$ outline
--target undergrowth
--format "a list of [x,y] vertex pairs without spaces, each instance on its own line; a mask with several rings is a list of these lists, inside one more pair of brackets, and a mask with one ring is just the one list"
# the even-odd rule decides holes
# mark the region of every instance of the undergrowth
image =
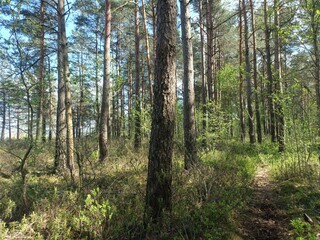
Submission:
[[252,181],[257,163],[262,161],[263,148],[234,142],[222,143],[213,150],[200,153],[200,163],[189,171],[184,170],[182,154],[178,149],[174,154],[173,169],[173,208],[165,229],[158,229],[154,227],[145,229],[143,222],[144,203],[147,169],[147,145],[140,152],[135,152],[129,143],[121,142],[113,143],[108,161],[102,167],[97,160],[97,150],[93,141],[88,140],[78,144],[77,152],[78,164],[82,167],[81,180],[77,186],[70,184],[63,174],[52,175],[49,165],[53,165],[53,154],[52,149],[41,148],[41,151],[34,151],[28,161],[28,173],[26,178],[27,200],[28,206],[21,200],[22,183],[18,172],[12,167],[18,164],[13,156],[5,161],[0,157],[1,171],[5,171],[11,176],[7,178],[0,177],[0,188],[5,190],[0,192],[0,239],[142,239],[150,232],[156,232],[157,239],[227,239],[236,231],[235,214],[243,207],[250,196],[250,185]]

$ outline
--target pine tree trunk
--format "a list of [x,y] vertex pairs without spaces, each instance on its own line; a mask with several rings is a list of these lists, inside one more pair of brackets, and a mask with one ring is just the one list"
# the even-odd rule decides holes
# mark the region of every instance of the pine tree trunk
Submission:
[[242,73],[243,55],[243,49],[242,42],[243,42],[242,38],[243,34],[242,19],[242,10],[243,12],[242,4],[241,0],[239,0],[239,93],[240,119],[241,135],[241,139],[244,144],[245,140],[245,135],[246,137],[245,128],[244,110],[243,87],[243,77]]
[[205,70],[205,61],[206,63],[205,56],[204,34],[203,13],[203,1],[199,0],[199,14],[200,34],[201,54],[201,90],[202,118],[202,146],[205,148],[207,144],[206,141],[207,120],[207,110],[206,106],[207,96],[207,84]]
[[253,2],[254,1],[250,0],[251,17],[252,31],[252,35],[253,63],[253,77],[255,93],[254,95],[255,97],[255,107],[256,123],[256,127],[258,143],[262,143],[262,131],[261,122],[260,109],[260,105],[258,91],[258,80],[257,61],[256,38],[255,26],[254,9]]
[[213,28],[212,9],[212,0],[206,0],[206,13],[207,33],[207,78],[208,90],[208,94],[209,102],[214,100],[213,85]]
[[43,112],[44,92],[44,61],[45,55],[44,42],[45,38],[44,23],[44,0],[40,0],[40,22],[41,26],[40,35],[40,47],[39,45],[40,50],[39,71],[38,95],[38,104],[36,134],[36,141],[40,142],[42,138],[42,132]]
[[279,152],[283,152],[285,149],[285,124],[283,108],[282,104],[282,100],[283,90],[282,85],[281,62],[281,50],[279,32],[280,28],[279,15],[279,2],[278,0],[274,0],[274,23],[275,27],[274,36],[275,58],[274,65],[275,63],[275,74],[274,72],[275,79],[276,93],[278,97],[278,99],[275,104],[277,121],[278,125],[277,138],[279,146]]
[[139,11],[138,0],[135,0],[135,128],[134,143],[134,147],[137,151],[141,146],[141,111],[140,80],[140,65],[139,50],[140,44],[139,23]]
[[110,40],[111,28],[111,4],[110,0],[105,0],[105,32],[104,39],[105,37],[104,48],[104,59],[103,90],[101,102],[101,114],[100,118],[99,139],[99,156],[100,162],[104,162],[108,156],[108,140],[109,116],[110,96],[109,98],[110,80],[110,64],[111,60],[110,55],[110,46],[111,38]]
[[144,0],[142,0],[142,6],[143,24],[145,36],[146,52],[147,61],[148,75],[149,87],[149,91],[150,103],[152,107],[153,101],[153,84],[151,74],[152,76],[151,69],[150,51],[148,36],[147,23],[146,15],[145,6]]
[[65,84],[65,103],[66,125],[67,134],[66,137],[66,154],[67,166],[70,172],[72,180],[74,180],[74,147],[73,130],[72,107],[72,102],[70,84],[71,86],[70,79],[70,75],[68,59],[68,51],[65,22],[65,8],[64,10],[65,0],[59,0],[58,5],[59,16],[58,17],[58,30],[60,33],[61,38],[60,45],[61,54],[62,62],[62,76],[64,80]]
[[265,0],[264,3],[264,17],[265,31],[266,59],[267,81],[268,79],[268,102],[270,118],[270,128],[271,140],[272,142],[276,142],[276,129],[274,104],[273,95],[274,91],[272,71],[271,64],[272,66],[271,59],[270,36],[270,29],[268,21],[268,11],[267,0]]
[[2,124],[1,137],[1,141],[3,142],[5,138],[5,134],[6,120],[6,111],[7,113],[6,108],[6,95],[4,90],[2,93],[3,98],[2,101]]
[[196,135],[195,112],[194,77],[193,55],[192,42],[191,30],[190,15],[189,4],[188,0],[180,0],[181,20],[183,55],[184,76],[183,81],[183,108],[184,116],[183,120],[184,130],[184,155],[185,169],[190,169],[197,161]]
[[158,35],[155,72],[154,99],[154,106],[152,116],[152,125],[149,152],[148,174],[147,181],[146,198],[145,221],[145,225],[152,223],[162,223],[162,219],[166,213],[170,213],[172,208],[172,166],[173,144],[173,139],[175,123],[176,101],[176,49],[177,27],[176,23],[177,11],[176,0],[166,0],[168,1],[159,0],[157,4],[158,21],[157,28],[157,37]]
[[246,7],[246,1],[244,0],[242,1],[243,5],[243,9],[244,25],[244,30],[245,50],[245,73],[247,96],[248,119],[249,131],[249,139],[251,144],[255,143],[256,139],[255,140],[254,121],[253,100],[252,87],[251,70],[251,66],[249,52],[249,38],[248,21]]

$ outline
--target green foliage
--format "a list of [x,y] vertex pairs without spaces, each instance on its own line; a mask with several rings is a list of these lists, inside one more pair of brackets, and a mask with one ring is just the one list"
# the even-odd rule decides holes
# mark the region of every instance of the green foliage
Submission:
[[294,228],[295,238],[296,236],[295,240],[317,240],[318,238],[314,232],[313,233],[313,229],[312,225],[311,225],[300,218],[295,218],[290,221],[290,225]]
[[102,199],[102,194],[99,188],[97,188],[92,190],[90,194],[87,195],[83,209],[79,213],[79,217],[74,217],[74,221],[81,231],[83,231],[90,239],[95,238],[102,235],[103,229],[106,224],[110,221],[115,211],[114,207],[110,205],[109,201]]

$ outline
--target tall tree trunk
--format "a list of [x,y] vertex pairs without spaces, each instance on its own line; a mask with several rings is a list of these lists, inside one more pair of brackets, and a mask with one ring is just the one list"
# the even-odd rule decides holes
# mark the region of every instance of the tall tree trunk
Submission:
[[6,95],[4,90],[2,93],[3,97],[2,102],[2,124],[1,137],[1,141],[3,142],[5,138],[5,134],[6,120]]
[[44,61],[45,55],[44,42],[45,38],[44,23],[44,16],[45,12],[44,7],[44,0],[40,0],[40,24],[41,28],[40,33],[40,47],[39,45],[40,50],[39,71],[38,99],[37,119],[36,136],[36,141],[41,141],[42,137],[42,132],[43,112],[44,92]]
[[49,86],[49,130],[48,139],[50,143],[52,140],[53,133],[54,129],[53,122],[53,103],[52,88],[51,75],[50,77],[51,72],[50,61],[50,57],[48,57],[48,68],[47,72],[48,79],[47,79]]
[[192,46],[192,40],[191,29],[189,4],[189,0],[180,0],[181,20],[182,37],[183,53],[184,75],[183,82],[183,107],[184,117],[183,121],[184,129],[184,155],[185,169],[190,169],[197,161],[196,134],[195,111],[195,103],[194,80],[193,51]]
[[17,124],[16,137],[18,141],[20,138],[20,112],[18,109],[17,114]]
[[105,34],[104,39],[105,37],[104,48],[104,63],[103,86],[103,90],[102,97],[100,122],[99,135],[99,154],[100,162],[104,162],[107,158],[108,154],[108,142],[109,114],[110,96],[109,98],[110,80],[110,64],[111,60],[110,55],[110,46],[111,38],[110,40],[111,28],[111,4],[110,0],[105,0]]
[[132,133],[132,98],[133,94],[132,87],[132,60],[131,55],[129,52],[128,69],[128,138],[131,139]]
[[243,77],[242,73],[243,55],[243,49],[242,42],[243,42],[242,38],[243,34],[242,19],[242,10],[243,12],[242,4],[241,0],[239,0],[239,93],[240,119],[241,135],[241,139],[244,144],[245,140],[245,135],[246,137],[245,128],[244,110],[243,87]]
[[312,0],[311,3],[312,4],[311,8],[308,9],[312,9],[310,14],[311,22],[312,46],[313,45],[314,65],[314,73],[315,83],[316,91],[315,89],[316,94],[317,112],[317,118],[318,130],[317,134],[320,135],[320,63],[319,42],[318,38],[319,26],[320,22],[316,20],[317,15],[317,8],[316,6],[317,2],[316,0]]
[[[61,34],[58,30],[58,95],[57,106],[56,129],[56,133],[55,154],[55,158],[54,167],[56,172],[60,168],[64,170],[66,167],[66,137],[67,135],[66,126],[65,99],[65,82],[63,76],[63,63],[61,47],[62,46],[61,39]],[[62,15],[59,11],[57,15]]]
[[243,9],[244,25],[244,30],[245,50],[245,72],[247,96],[247,104],[248,112],[249,138],[251,144],[252,144],[256,142],[254,127],[254,118],[252,88],[251,70],[251,66],[249,52],[249,33],[247,13],[246,2],[245,0],[242,1],[243,5]]
[[274,91],[274,87],[271,64],[271,58],[270,37],[270,29],[268,19],[268,11],[267,0],[264,0],[264,19],[265,31],[266,59],[267,78],[268,82],[268,100],[270,119],[270,128],[271,140],[272,142],[276,142],[276,131],[274,103],[273,96]]
[[212,0],[206,0],[206,14],[207,34],[207,77],[208,91],[208,95],[209,101],[213,101],[214,97],[213,88],[213,28],[212,9]]
[[145,5],[144,0],[142,0],[142,6],[143,24],[145,36],[146,50],[147,65],[148,71],[149,90],[150,102],[150,103],[152,107],[153,99],[153,84],[151,75],[152,75],[151,71],[151,67],[150,52],[148,36],[147,21],[146,16]]
[[278,0],[274,0],[274,23],[275,27],[274,36],[275,58],[274,65],[275,63],[275,75],[274,73],[275,79],[276,93],[278,97],[278,99],[275,104],[277,121],[278,125],[277,138],[279,146],[279,152],[283,152],[285,149],[285,124],[283,108],[282,101],[283,90],[282,85],[281,62],[281,51],[279,31],[280,30],[279,13],[280,9],[279,2]]
[[207,98],[207,84],[205,70],[205,61],[206,63],[205,56],[204,34],[203,13],[203,1],[199,0],[199,14],[200,34],[201,54],[201,85],[202,83],[201,90],[201,94],[202,114],[202,139],[203,137],[202,146],[205,147],[207,146],[206,139],[207,119],[207,108],[206,104]]
[[70,75],[68,57],[68,50],[66,33],[65,14],[65,0],[58,0],[58,30],[60,33],[60,43],[62,71],[62,76],[65,83],[65,103],[66,125],[66,161],[68,169],[69,169],[72,180],[74,180],[74,147],[73,130],[72,107],[72,102],[70,84],[71,86],[70,79]]
[[258,78],[257,63],[257,59],[256,40],[256,33],[255,26],[254,9],[253,2],[254,1],[250,0],[251,17],[252,31],[252,41],[253,47],[252,45],[253,53],[253,77],[255,93],[255,106],[256,124],[257,138],[259,143],[262,143],[262,130],[261,123],[260,108],[258,90]]
[[176,68],[176,48],[177,28],[176,24],[177,8],[175,0],[158,0],[157,7],[158,18],[157,31],[158,40],[157,47],[155,73],[154,98],[154,106],[152,116],[152,125],[149,152],[148,173],[146,195],[145,224],[147,226],[150,222],[155,223],[162,223],[162,219],[165,214],[171,212],[172,206],[172,166],[173,144],[173,139],[175,123],[176,101],[176,78],[175,74]]
[[96,118],[96,124],[95,129],[98,134],[99,128],[100,113],[99,94],[99,61],[98,54],[99,50],[98,48],[99,30],[99,17],[97,17],[96,20],[95,39],[95,100]]
[[135,0],[135,127],[134,144],[134,148],[138,150],[141,146],[141,114],[140,83],[140,67],[139,48],[140,44],[139,23],[139,11],[138,0]]

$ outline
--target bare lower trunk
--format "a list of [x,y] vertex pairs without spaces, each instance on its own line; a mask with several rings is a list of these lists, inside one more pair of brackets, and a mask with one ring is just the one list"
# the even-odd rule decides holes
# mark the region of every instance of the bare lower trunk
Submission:
[[140,44],[139,23],[139,11],[138,0],[136,0],[135,3],[135,75],[135,125],[134,146],[135,149],[139,149],[141,146],[141,111],[140,80],[140,69],[139,48]]
[[172,166],[173,144],[173,139],[175,123],[176,101],[176,78],[175,74],[176,68],[176,46],[177,28],[176,23],[177,9],[175,0],[170,0],[166,1],[158,1],[157,8],[158,17],[157,34],[158,38],[157,47],[155,74],[154,101],[154,106],[152,116],[152,125],[149,152],[148,173],[146,195],[145,222],[146,227],[150,223],[160,224],[161,226],[164,215],[170,214],[172,207]]
[[255,93],[254,95],[255,97],[255,107],[256,123],[256,127],[258,142],[261,143],[262,143],[262,129],[261,125],[260,108],[258,90],[258,80],[257,61],[256,42],[255,26],[254,11],[253,2],[254,1],[250,0],[251,17],[252,31],[252,41],[253,47],[252,45],[253,53],[253,77]]
[[268,102],[270,118],[270,128],[271,140],[272,142],[276,142],[276,130],[274,106],[273,95],[274,91],[273,80],[271,65],[271,58],[270,37],[270,29],[268,21],[268,10],[267,1],[265,0],[264,3],[264,14],[265,34],[266,55],[267,81],[268,79]]
[[191,29],[190,17],[189,2],[186,0],[180,0],[181,18],[182,37],[183,53],[184,72],[183,87],[183,107],[184,117],[183,121],[184,129],[184,156],[185,168],[188,169],[192,167],[197,161],[196,135],[195,112],[194,78],[193,55]]
[[252,87],[251,70],[251,66],[249,52],[249,34],[248,21],[246,7],[246,2],[247,1],[243,0],[243,8],[244,26],[244,30],[245,50],[245,74],[247,93],[247,101],[248,115],[249,135],[249,139],[251,144],[255,143],[256,139],[255,140],[254,121],[253,100]]
[[103,90],[102,97],[100,122],[99,135],[99,154],[100,162],[104,162],[107,158],[108,154],[108,138],[109,116],[109,107],[110,101],[109,97],[110,79],[110,64],[111,60],[110,55],[110,44],[111,22],[111,4],[110,0],[105,0],[105,27],[104,58],[104,63],[103,86]]

